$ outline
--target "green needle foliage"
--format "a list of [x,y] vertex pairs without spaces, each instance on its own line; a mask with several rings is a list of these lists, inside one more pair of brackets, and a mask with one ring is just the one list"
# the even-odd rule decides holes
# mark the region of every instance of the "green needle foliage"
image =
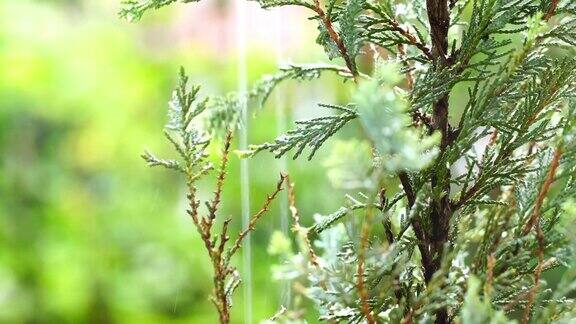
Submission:
[[341,106],[320,104],[321,107],[329,108],[341,111],[339,115],[326,116],[300,121],[296,121],[298,128],[290,131],[286,134],[278,138],[272,143],[267,143],[250,146],[250,150],[246,152],[242,152],[244,155],[251,156],[261,151],[269,151],[275,154],[276,157],[280,157],[295,147],[296,151],[293,158],[296,159],[303,151],[308,146],[312,149],[307,160],[311,160],[314,155],[324,142],[338,131],[347,123],[357,117],[357,112],[353,109]]
[[[290,6],[305,7],[319,27],[317,41],[325,50],[328,58],[343,65],[293,65],[263,79],[249,92],[197,101],[198,88],[186,91],[184,73],[171,105],[166,135],[180,155],[183,161],[163,160],[146,153],[143,158],[152,166],[159,165],[182,172],[192,194],[196,191],[196,180],[213,168],[204,158],[209,136],[237,126],[240,103],[247,102],[250,109],[261,108],[274,88],[284,80],[308,81],[319,77],[322,72],[333,72],[356,85],[346,105],[320,104],[334,112],[325,116],[296,122],[296,127],[269,143],[252,145],[243,158],[267,151],[278,157],[291,153],[297,159],[308,147],[311,160],[345,124],[356,124],[363,134],[348,145],[336,145],[344,161],[330,161],[331,173],[357,187],[349,187],[340,209],[326,216],[317,215],[309,227],[302,226],[294,201],[294,185],[288,182],[290,206],[297,245],[293,249],[290,240],[275,232],[269,251],[280,257],[280,264],[273,267],[275,277],[300,287],[289,310],[284,307],[268,321],[303,322],[308,300],[317,309],[317,321],[367,323],[569,323],[576,321],[576,239],[574,222],[576,213],[576,2],[569,0],[421,0],[413,1],[367,0],[257,0],[263,8]],[[129,1],[121,15],[140,18],[145,11],[177,1]],[[225,286],[223,277],[215,276],[215,295]],[[370,67],[360,64],[359,56],[374,59]],[[552,274],[561,275],[560,283],[550,280]],[[215,265],[216,274],[230,265]],[[201,236],[207,233],[195,217]]]
[[125,18],[131,21],[135,21],[141,19],[144,14],[148,11],[152,9],[158,9],[169,5],[177,2],[186,3],[192,2],[196,2],[199,0],[146,0],[142,1],[134,0],[127,0],[121,2],[123,7],[120,12],[120,16]]

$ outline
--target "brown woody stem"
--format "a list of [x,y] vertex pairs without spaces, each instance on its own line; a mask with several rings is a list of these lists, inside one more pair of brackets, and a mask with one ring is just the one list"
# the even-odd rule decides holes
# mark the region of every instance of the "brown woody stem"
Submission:
[[318,15],[322,23],[328,32],[330,38],[336,45],[342,58],[343,58],[347,67],[352,75],[355,82],[357,82],[358,71],[353,60],[355,58],[351,58],[342,40],[338,34],[335,30],[332,23],[330,19],[322,8],[320,4],[319,0],[314,0],[314,4],[313,9]]
[[237,251],[241,247],[241,243],[248,233],[254,230],[256,224],[262,216],[262,215],[268,211],[272,202],[283,188],[284,183],[286,178],[286,174],[280,174],[280,178],[277,183],[275,191],[272,194],[268,195],[263,205],[259,211],[251,217],[247,228],[240,232],[237,238],[232,246],[228,252],[226,260],[229,260]]
[[[450,178],[450,169],[442,171],[444,179],[439,179],[437,173],[432,174],[431,181],[433,189],[439,189],[443,192],[443,196],[431,202],[430,214],[431,230],[425,242],[420,242],[428,247],[429,257],[422,256],[425,278],[426,282],[430,281],[432,277],[440,268],[445,244],[448,242],[449,224],[452,213],[452,206],[449,198],[450,188],[449,181],[444,181]],[[426,0],[426,5],[432,43],[432,55],[440,69],[447,68],[451,63],[447,57],[448,53],[448,31],[450,24],[449,4],[447,0]],[[452,140],[451,131],[448,118],[449,114],[449,95],[445,94],[433,106],[432,127],[441,133],[440,156],[442,156]],[[451,322],[446,308],[442,307],[436,313],[436,323],[442,324]]]

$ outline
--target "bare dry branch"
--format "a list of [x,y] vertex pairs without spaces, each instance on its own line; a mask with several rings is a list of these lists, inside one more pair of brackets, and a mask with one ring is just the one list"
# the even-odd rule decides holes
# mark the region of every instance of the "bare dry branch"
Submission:
[[265,213],[269,210],[270,205],[275,198],[282,189],[286,178],[285,174],[281,173],[279,181],[277,183],[275,191],[270,195],[268,195],[261,209],[257,213],[252,216],[250,220],[247,228],[240,232],[237,238],[232,246],[228,251],[226,259],[229,260],[237,251],[241,247],[241,243],[248,233],[254,230],[256,224],[263,215]]

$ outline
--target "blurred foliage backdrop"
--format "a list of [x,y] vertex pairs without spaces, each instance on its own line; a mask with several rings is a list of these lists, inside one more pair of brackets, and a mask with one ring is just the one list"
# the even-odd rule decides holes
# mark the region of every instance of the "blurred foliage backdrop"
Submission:
[[[236,87],[236,59],[232,7],[224,1],[207,1],[200,12],[178,7],[154,13],[136,25],[122,21],[116,16],[119,0],[1,0],[0,5],[0,323],[90,322],[103,323],[181,322],[208,323],[216,320],[208,299],[211,269],[195,231],[186,217],[183,185],[172,173],[148,169],[139,156],[145,148],[167,154],[161,130],[165,122],[166,105],[180,63],[190,72],[194,82],[202,84],[204,91],[220,95]],[[323,79],[305,92],[294,83],[282,87],[281,107],[268,107],[250,120],[250,140],[256,144],[277,135],[276,108],[288,107],[285,113],[292,118],[315,113],[315,101],[320,98],[338,102],[350,93],[344,86],[331,79]],[[279,307],[280,286],[271,280],[270,264],[275,260],[265,252],[270,235],[279,225],[284,206],[277,204],[254,237],[255,319],[271,316]],[[297,183],[298,201],[305,223],[310,223],[313,212],[329,212],[342,202],[339,194],[325,190],[331,185],[320,162],[289,163],[289,170]],[[273,44],[313,44],[313,40],[301,40],[307,27],[303,26],[292,39],[265,39],[248,36],[249,82],[275,70],[277,60]],[[279,170],[278,163],[268,154],[251,161],[251,184],[252,206],[255,210],[273,186]],[[233,157],[229,181],[225,189],[225,212],[240,219],[238,159]],[[299,57],[311,61],[320,56],[321,49],[292,47],[285,55],[297,62]],[[243,317],[240,304],[232,315],[239,321]],[[322,151],[315,161],[325,160],[330,153]],[[237,293],[236,300],[242,304],[242,293]]]

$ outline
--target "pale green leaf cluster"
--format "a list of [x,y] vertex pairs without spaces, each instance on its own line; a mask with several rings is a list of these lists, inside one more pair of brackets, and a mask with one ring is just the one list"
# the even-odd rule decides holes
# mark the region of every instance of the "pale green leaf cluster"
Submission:
[[481,294],[482,284],[481,280],[472,275],[468,280],[467,285],[468,286],[461,313],[461,318],[462,323],[471,324],[497,324],[518,323],[515,321],[508,319],[502,311],[497,311],[492,308],[491,301],[487,299],[488,295],[483,298]]
[[372,175],[375,170],[375,164],[372,160],[372,150],[368,141],[361,141],[357,139],[352,139],[348,140],[337,140],[333,143],[329,153],[322,164],[327,170],[327,175],[333,187],[346,190],[361,190],[375,187]]
[[381,158],[383,168],[390,173],[394,173],[398,171],[415,171],[425,168],[431,163],[438,153],[436,146],[439,139],[438,135],[428,136],[417,129],[410,127],[411,119],[408,113],[408,102],[401,90],[395,89],[401,79],[396,64],[380,64],[377,68],[378,70],[372,80],[362,82],[353,98],[357,105],[362,125],[368,137],[373,144]]
[[198,95],[200,88],[197,86],[190,88],[188,86],[188,77],[182,67],[180,72],[178,85],[174,91],[169,105],[168,114],[168,120],[164,130],[164,134],[180,157],[180,161],[161,159],[146,151],[142,156],[147,162],[149,166],[161,166],[179,171],[185,174],[189,185],[211,170],[213,166],[207,159],[207,148],[210,143],[210,139],[194,120],[207,109],[208,98],[199,99]]

